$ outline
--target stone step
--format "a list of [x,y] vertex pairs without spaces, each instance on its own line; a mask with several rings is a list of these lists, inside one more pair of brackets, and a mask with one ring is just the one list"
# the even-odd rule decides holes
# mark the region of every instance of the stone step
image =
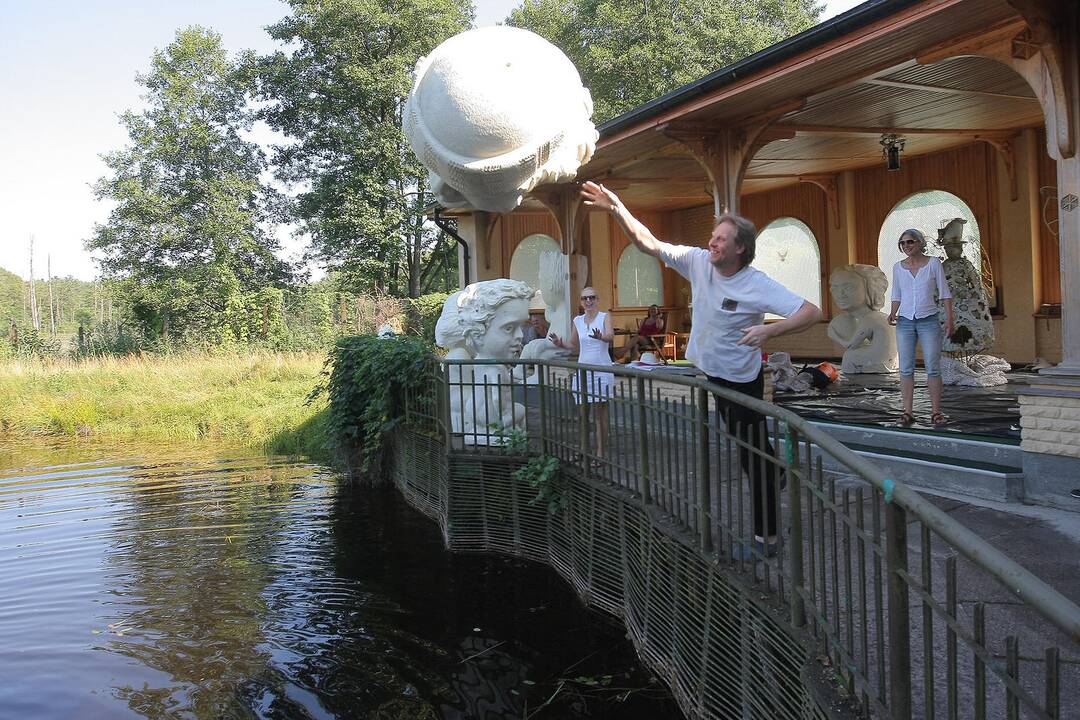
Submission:
[[[1019,502],[1024,500],[1024,475],[1022,465],[1022,453],[1018,445],[1010,443],[951,437],[947,434],[912,432],[901,429],[874,428],[826,423],[814,423],[821,429],[831,434],[855,452],[873,461],[892,478],[905,484],[932,492],[938,491],[1003,502]],[[825,469],[838,470],[830,467],[826,458]]]

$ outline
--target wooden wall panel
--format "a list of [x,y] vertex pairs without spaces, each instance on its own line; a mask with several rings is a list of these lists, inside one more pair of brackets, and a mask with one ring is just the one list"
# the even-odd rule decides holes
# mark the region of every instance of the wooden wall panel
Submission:
[[500,234],[500,239],[502,250],[502,273],[499,277],[509,277],[510,264],[514,251],[522,240],[531,235],[539,233],[544,234],[554,239],[557,243],[561,243],[561,236],[556,219],[548,212],[516,212],[500,216],[497,230]]
[[1053,223],[1055,230],[1058,215],[1057,174],[1056,162],[1047,154],[1045,130],[1039,130],[1037,144],[1039,153],[1038,179],[1042,201],[1041,208],[1042,216],[1039,220],[1040,234],[1040,251],[1039,260],[1042,290],[1041,302],[1045,304],[1061,304],[1060,260],[1058,238],[1047,223]]
[[997,168],[995,152],[989,144],[978,142],[949,151],[918,157],[903,157],[901,171],[889,172],[883,166],[855,171],[855,188],[857,255],[859,263],[878,265],[877,251],[880,229],[891,210],[900,201],[914,193],[931,190],[942,190],[958,196],[969,206],[979,226],[982,243],[988,248],[992,263],[999,259],[998,223],[992,194],[997,186],[996,178]]

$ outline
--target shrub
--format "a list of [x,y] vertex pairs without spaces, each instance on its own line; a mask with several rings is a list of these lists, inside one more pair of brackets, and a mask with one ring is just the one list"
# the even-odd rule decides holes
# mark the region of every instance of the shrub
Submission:
[[433,356],[430,344],[408,335],[383,340],[370,334],[340,338],[328,359],[328,381],[314,390],[313,397],[327,392],[329,413],[328,422],[341,456],[348,459],[355,458],[356,470],[365,480],[374,481],[381,477],[385,452],[385,438],[403,421],[406,396],[432,387],[429,374]]
[[435,331],[435,326],[441,314],[443,306],[450,293],[429,293],[418,298],[408,300],[409,332],[419,336],[430,343],[434,343]]

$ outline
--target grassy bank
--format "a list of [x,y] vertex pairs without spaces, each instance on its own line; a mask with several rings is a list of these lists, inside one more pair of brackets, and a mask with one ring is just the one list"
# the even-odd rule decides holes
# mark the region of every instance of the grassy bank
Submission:
[[286,454],[323,454],[325,418],[324,402],[306,404],[306,399],[319,380],[324,354],[247,353],[222,355],[147,356],[76,361],[8,361],[0,363],[0,433],[31,435],[84,436],[179,443],[203,441]]

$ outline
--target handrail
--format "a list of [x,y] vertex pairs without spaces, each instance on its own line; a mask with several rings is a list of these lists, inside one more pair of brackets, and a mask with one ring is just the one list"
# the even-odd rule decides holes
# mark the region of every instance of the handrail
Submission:
[[[900,505],[934,530],[971,561],[981,566],[1007,587],[1013,588],[1017,596],[1037,609],[1073,640],[1080,643],[1080,608],[1059,592],[902,483],[889,478],[878,466],[853,452],[840,442],[805,419],[786,409],[700,379],[672,374],[661,374],[664,382],[705,390],[714,395],[783,421],[829,452],[832,457],[883,493],[887,499]],[[658,379],[657,371],[644,371],[622,366],[602,366],[555,360],[531,360],[526,363],[509,363],[553,367],[574,371],[578,370],[612,372],[617,375]],[[469,360],[444,358],[439,361],[448,366],[507,365],[503,360]]]
[[[821,642],[864,708],[896,720],[931,711],[943,681],[951,708],[955,705],[958,685],[957,646],[960,641],[975,660],[962,671],[974,688],[976,711],[988,690],[987,677],[1004,690],[1010,707],[1024,706],[1041,718],[1057,717],[1061,667],[1080,664],[1080,606],[866,458],[857,454],[818,426],[788,410],[697,377],[613,365],[597,366],[562,360],[475,360],[442,358],[435,367],[438,392],[436,422],[444,425],[446,448],[467,452],[472,444],[486,453],[503,444],[513,454],[522,452],[522,436],[577,469],[581,477],[609,481],[638,495],[640,502],[698,538],[697,548],[710,562],[723,561],[755,586],[763,584],[776,602],[789,607],[791,627],[808,629],[808,642]],[[1030,609],[1060,632],[1045,650],[1045,700],[1038,698],[1029,682],[1021,683],[1020,661],[1019,638],[1011,633],[1017,609]],[[974,611],[969,624],[958,611],[958,555],[1020,602],[997,608],[987,635],[987,601],[979,594],[962,596]],[[592,372],[611,373],[622,378],[598,400]],[[539,404],[516,405],[515,389],[537,388]],[[616,433],[603,442],[597,422],[614,416]],[[944,645],[947,676],[939,681],[934,654]],[[486,366],[522,366],[522,372],[461,371]],[[909,534],[912,546],[921,556],[921,568],[908,568]],[[913,698],[914,669],[921,668],[922,694]],[[922,655],[911,656],[911,639],[922,635]],[[608,403],[593,424],[590,407],[597,402]],[[941,547],[946,550],[944,569],[931,560]],[[527,420],[531,411],[540,411],[539,427]],[[1060,658],[1058,645],[1068,648],[1071,658]],[[512,418],[513,425],[524,432],[507,433]],[[663,392],[658,382],[678,389]]]

